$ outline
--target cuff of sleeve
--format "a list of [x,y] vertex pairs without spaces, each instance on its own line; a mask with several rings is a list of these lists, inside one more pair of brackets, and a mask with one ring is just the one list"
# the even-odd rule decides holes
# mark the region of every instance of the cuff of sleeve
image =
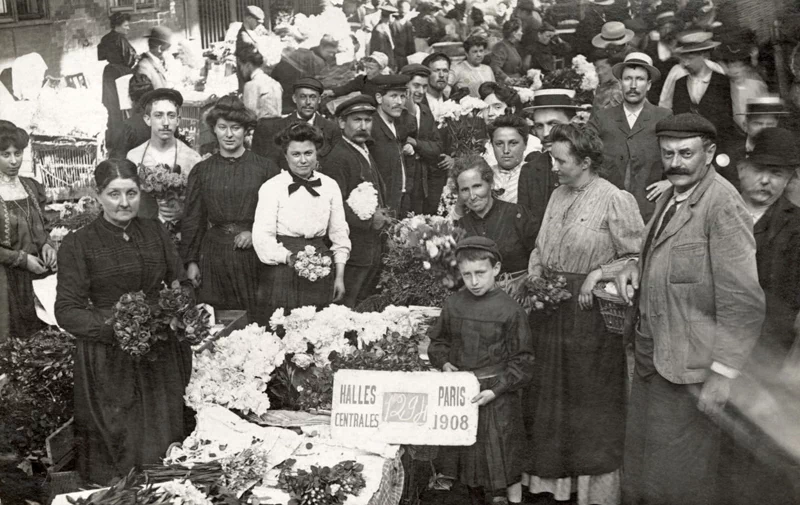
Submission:
[[17,256],[17,257],[12,264],[13,268],[14,267],[25,268],[21,266],[27,261],[27,253],[23,251],[18,251]]
[[710,367],[711,371],[712,371],[729,379],[736,379],[740,374],[739,370],[733,368],[718,362],[714,361]]
[[349,258],[349,252],[345,251],[338,251],[334,253],[334,263],[339,264],[339,263],[344,264],[346,264]]
[[495,397],[498,397],[506,392],[508,388],[503,384],[502,385],[498,385],[494,388],[491,389],[495,395]]

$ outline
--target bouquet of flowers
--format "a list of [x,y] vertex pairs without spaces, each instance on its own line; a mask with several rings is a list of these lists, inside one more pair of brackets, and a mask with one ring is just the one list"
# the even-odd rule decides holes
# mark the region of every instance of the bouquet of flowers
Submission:
[[274,370],[283,363],[285,356],[285,346],[278,336],[255,324],[251,324],[244,328],[215,343],[214,350],[205,350],[193,359],[193,370],[190,382],[186,389],[185,400],[187,405],[198,411],[205,403],[212,403],[231,409],[238,409],[246,414],[252,412],[260,416],[269,409],[270,403],[266,393],[267,385]]
[[580,104],[591,104],[594,98],[594,92],[599,84],[599,79],[592,63],[588,62],[585,56],[581,55],[577,55],[572,60],[572,67],[557,70],[548,74],[542,79],[543,88],[561,88],[575,90],[575,101]]
[[330,257],[317,252],[314,246],[307,245],[304,249],[298,252],[293,263],[293,267],[299,276],[307,279],[312,282],[316,282],[318,280],[328,276],[331,272],[331,266],[332,262]]
[[300,469],[296,470],[292,469],[296,461],[288,458],[284,463],[280,473],[278,487],[292,495],[294,505],[339,505],[345,502],[348,495],[357,495],[366,485],[363,475],[363,465],[352,460],[343,461],[332,467],[323,467],[311,466],[310,471]]
[[379,205],[378,192],[372,183],[366,181],[359,184],[350,194],[346,202],[356,215],[362,220],[366,220],[372,218]]
[[466,96],[457,103],[451,100],[445,101],[438,110],[437,124],[439,128],[447,128],[452,144],[451,156],[455,157],[461,155],[474,153],[482,154],[485,149],[485,139],[482,133],[484,122],[481,113],[489,106],[486,102],[471,96]]
[[184,194],[187,184],[187,176],[181,173],[180,168],[176,166],[173,171],[168,165],[163,164],[159,164],[152,167],[147,167],[143,165],[139,165],[139,175],[141,182],[142,191],[151,195],[158,200],[170,199],[180,197]]
[[148,354],[154,344],[160,341],[165,341],[172,337],[180,341],[185,341],[194,346],[209,336],[210,324],[210,315],[203,309],[197,308],[188,290],[178,284],[171,287],[166,287],[160,292],[158,302],[151,303],[142,291],[123,294],[113,308],[113,316],[106,322],[113,326],[115,336],[121,348],[135,358],[139,358]]
[[523,272],[507,273],[498,277],[497,285],[505,291],[529,313],[533,311],[541,311],[552,312],[556,310],[561,302],[570,299],[572,295],[566,288],[566,279],[562,276],[555,276],[548,272],[542,277],[530,278],[524,270]]
[[439,216],[430,216],[420,215],[407,218],[396,224],[392,230],[392,239],[398,246],[411,249],[416,257],[421,260],[424,269],[433,271],[440,278],[448,278],[454,282],[458,278],[458,274],[455,254],[455,246],[465,235],[465,231],[455,225],[447,218]]

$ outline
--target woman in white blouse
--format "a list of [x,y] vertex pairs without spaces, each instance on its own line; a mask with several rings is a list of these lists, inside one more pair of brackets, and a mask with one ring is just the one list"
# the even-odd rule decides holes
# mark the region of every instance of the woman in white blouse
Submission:
[[[272,313],[279,308],[290,310],[301,306],[313,305],[320,308],[342,299],[345,292],[344,271],[351,249],[348,226],[346,222],[341,192],[335,180],[318,172],[317,150],[323,145],[323,137],[319,130],[303,121],[289,126],[276,137],[276,143],[281,146],[290,170],[284,171],[262,185],[255,214],[252,236],[254,249],[265,267],[261,276],[259,294],[260,314],[256,317],[258,324],[267,324]],[[301,275],[294,267],[298,252],[310,245],[331,259],[330,274],[312,281]]]

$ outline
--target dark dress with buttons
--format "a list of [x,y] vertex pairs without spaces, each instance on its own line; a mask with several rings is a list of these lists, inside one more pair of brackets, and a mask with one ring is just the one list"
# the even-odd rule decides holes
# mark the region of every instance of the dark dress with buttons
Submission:
[[486,215],[482,218],[473,212],[469,211],[456,223],[467,232],[467,236],[483,236],[491,239],[496,242],[502,256],[501,271],[511,273],[527,270],[529,256],[535,245],[538,228],[527,209],[516,204],[494,199],[492,207]]
[[441,315],[433,329],[428,353],[433,366],[440,369],[447,361],[462,371],[476,371],[478,375],[494,375],[479,381],[481,390],[491,389],[497,397],[491,402],[480,408],[476,443],[471,446],[442,448],[443,473],[459,478],[460,482],[472,487],[483,487],[489,490],[501,490],[519,481],[524,467],[525,450],[522,411],[521,389],[530,380],[533,367],[532,338],[525,311],[501,289],[495,289],[478,298],[466,289],[462,289],[449,297],[445,302]]
[[272,161],[246,150],[239,158],[226,158],[217,154],[197,164],[189,175],[184,217],[182,223],[181,255],[186,263],[194,262],[199,265],[202,281],[198,294],[198,301],[210,304],[217,309],[232,309],[247,310],[250,315],[255,314],[259,274],[261,264],[253,248],[242,249],[234,248],[234,239],[240,232],[252,230],[259,189],[265,181],[279,173],[278,167]]
[[112,478],[124,476],[136,465],[159,463],[170,444],[181,441],[187,436],[183,396],[192,372],[192,351],[188,344],[173,339],[157,343],[146,357],[137,361],[119,347],[111,326],[105,322],[113,315],[113,307],[123,294],[140,291],[156,299],[164,283],[185,279],[185,272],[170,236],[158,221],[134,218],[125,230],[110,223],[102,216],[92,223],[64,238],[58,254],[59,265],[55,314],[59,325],[77,338],[74,359],[74,424],[79,474],[88,482],[107,484]]

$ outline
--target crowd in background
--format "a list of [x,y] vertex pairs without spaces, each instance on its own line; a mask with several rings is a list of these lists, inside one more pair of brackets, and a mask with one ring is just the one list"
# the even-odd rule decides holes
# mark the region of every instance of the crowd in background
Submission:
[[[240,93],[220,98],[204,118],[217,143],[214,154],[203,158],[176,135],[184,97],[170,87],[162,55],[169,51],[172,34],[157,26],[149,36],[149,51],[139,59],[124,36],[129,18],[116,14],[97,56],[109,62],[103,82],[133,71],[129,96],[136,106],[129,119],[110,118],[109,156],[94,175],[104,217],[64,239],[58,254],[43,233],[41,185],[17,174],[28,134],[8,122],[0,123],[0,232],[9,297],[0,299],[0,331],[21,334],[35,330],[31,278],[58,267],[58,323],[77,337],[75,425],[82,477],[102,484],[137,463],[151,462],[183,434],[182,394],[191,370],[189,349],[177,344],[145,367],[135,366],[114,346],[108,314],[123,292],[155,292],[163,281],[193,285],[199,300],[220,309],[245,309],[250,319],[266,326],[274,309],[340,303],[355,308],[375,290],[390,224],[411,214],[436,214],[449,191],[457,196],[451,216],[470,238],[458,260],[464,284],[455,286],[432,337],[431,364],[445,371],[471,370],[481,379],[481,423],[476,446],[443,453],[439,472],[468,486],[473,504],[490,499],[515,503],[545,494],[587,505],[644,504],[797,503],[796,469],[767,463],[720,430],[721,420],[748,407],[735,401],[738,381],[779,374],[793,356],[800,298],[800,157],[795,130],[797,93],[780,95],[781,69],[753,32],[718,22],[718,7],[710,0],[643,2],[635,6],[615,0],[582,1],[575,12],[531,0],[456,2],[372,2],[342,6],[353,22],[371,35],[357,77],[333,88],[322,83],[326,70],[336,65],[337,41],[324,33],[314,48],[289,51],[274,68],[265,67],[255,33],[263,29],[264,11],[251,5],[235,43]],[[558,273],[572,296],[557,312],[523,315],[492,287],[500,272],[539,278]],[[439,121],[447,102],[471,96],[483,101],[476,153],[454,156],[454,136]],[[579,53],[593,63],[598,79],[592,104],[580,104],[573,89],[541,86],[528,98],[530,69],[544,76],[570,66]],[[635,309],[624,338],[608,332],[592,290],[605,280]],[[185,198],[161,201],[141,191],[139,169],[144,165],[189,174]],[[297,276],[293,262],[308,245],[329,255],[332,274],[316,282]],[[350,202],[364,182],[375,188],[379,208],[365,218]],[[104,85],[103,104],[118,111],[119,96]],[[151,394],[135,395],[134,382]]]

